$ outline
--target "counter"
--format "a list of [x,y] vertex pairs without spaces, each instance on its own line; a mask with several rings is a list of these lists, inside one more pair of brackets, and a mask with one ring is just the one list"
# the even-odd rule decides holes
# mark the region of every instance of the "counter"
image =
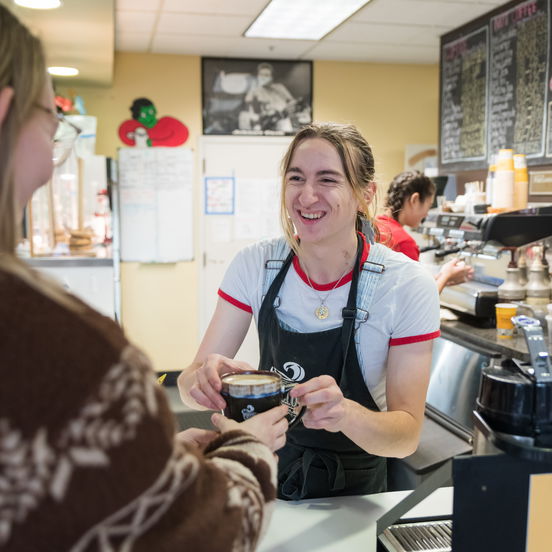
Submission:
[[[369,495],[341,497],[290,502],[276,500],[275,509],[267,531],[258,548],[258,552],[375,552],[377,548],[377,523],[379,518],[410,494],[410,490]],[[403,517],[452,516],[453,487],[444,487],[435,491],[411,510]]]
[[58,281],[64,288],[84,301],[103,314],[112,318],[117,321],[121,321],[120,281],[119,266],[116,259],[110,258],[61,256],[59,257],[29,257],[23,258],[24,261],[37,270],[46,274]]
[[455,321],[441,321],[441,335],[446,339],[456,342],[469,348],[480,348],[488,354],[496,353],[508,358],[514,358],[524,362],[529,362],[530,358],[526,344],[525,339],[521,334],[508,339],[501,339],[497,337],[497,333],[495,328],[484,328],[462,319]]

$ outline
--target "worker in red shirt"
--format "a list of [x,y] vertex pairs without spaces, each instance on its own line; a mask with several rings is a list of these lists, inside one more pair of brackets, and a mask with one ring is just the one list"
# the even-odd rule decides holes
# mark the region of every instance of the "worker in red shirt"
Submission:
[[[418,245],[409,233],[404,229],[405,225],[415,229],[427,215],[435,197],[435,185],[428,177],[417,171],[407,171],[396,175],[389,186],[385,201],[385,213],[376,218],[376,225],[379,232],[379,242],[396,251],[401,252],[415,261],[419,260],[420,251]],[[473,277],[473,268],[456,257],[445,264],[436,276],[436,281],[440,293],[446,285],[452,285],[464,282]]]

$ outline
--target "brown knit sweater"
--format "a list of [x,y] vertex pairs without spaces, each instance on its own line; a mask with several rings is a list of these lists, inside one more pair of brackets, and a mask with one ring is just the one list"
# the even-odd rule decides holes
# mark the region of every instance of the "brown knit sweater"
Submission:
[[175,442],[175,423],[161,388],[157,385],[147,358],[127,341],[117,324],[80,303],[77,310],[64,306],[0,265],[0,549],[4,552],[79,552],[106,551],[130,552],[209,551],[217,552],[254,550],[269,516],[266,505],[275,499],[276,465],[271,450],[241,430],[222,434],[202,452],[191,445]]

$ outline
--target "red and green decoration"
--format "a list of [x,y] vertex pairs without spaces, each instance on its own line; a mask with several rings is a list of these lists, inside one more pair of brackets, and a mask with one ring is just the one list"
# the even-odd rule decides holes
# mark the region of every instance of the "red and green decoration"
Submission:
[[159,146],[172,147],[179,146],[185,143],[189,135],[189,130],[182,122],[175,118],[168,116],[157,118],[157,110],[152,101],[146,98],[137,98],[133,102],[130,108],[132,119],[126,120],[119,126],[118,133],[122,142],[129,146],[146,147],[154,147]]

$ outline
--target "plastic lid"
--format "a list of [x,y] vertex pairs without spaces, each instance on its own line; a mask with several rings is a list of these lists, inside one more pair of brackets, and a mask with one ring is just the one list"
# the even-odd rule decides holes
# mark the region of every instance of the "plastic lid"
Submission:
[[511,149],[500,149],[499,152],[498,156],[498,160],[505,159],[511,159],[513,156],[513,150]]

